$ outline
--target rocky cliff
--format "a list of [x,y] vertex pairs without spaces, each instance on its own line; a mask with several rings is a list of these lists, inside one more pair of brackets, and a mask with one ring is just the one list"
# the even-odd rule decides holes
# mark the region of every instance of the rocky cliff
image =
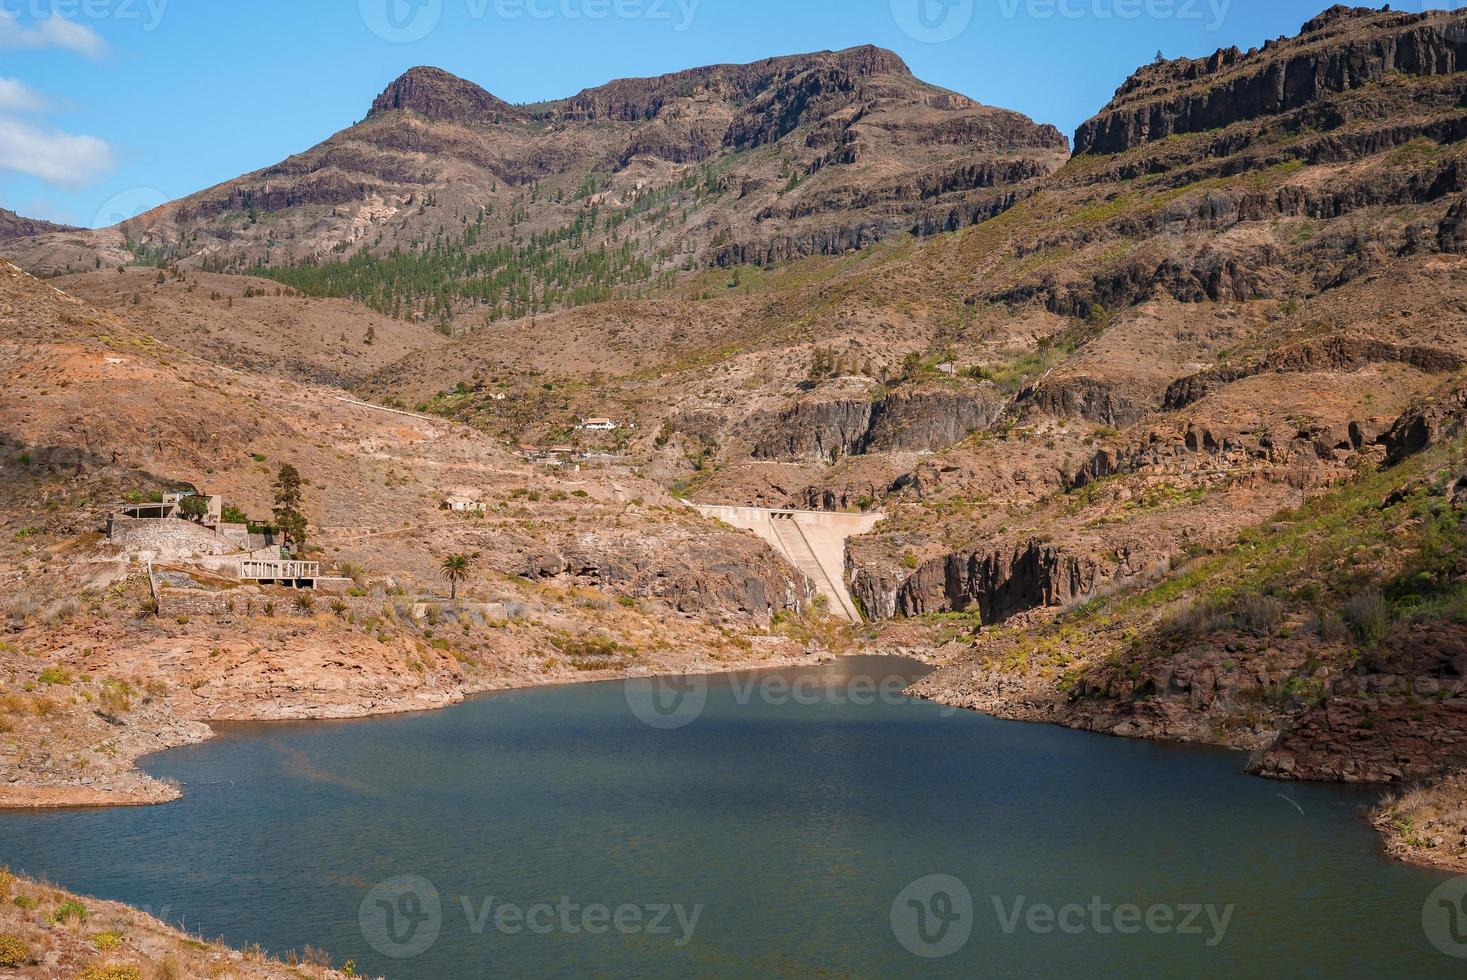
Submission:
[[869,614],[881,618],[918,616],[930,613],[976,611],[984,624],[991,625],[1036,608],[1058,607],[1090,592],[1097,582],[1099,567],[1095,561],[1065,554],[1061,549],[1035,539],[1010,546],[977,553],[954,554],[924,563],[904,581],[863,568],[854,570],[852,592]]
[[778,414],[755,420],[751,427],[755,434],[752,455],[757,459],[792,461],[831,461],[841,457],[880,452],[936,450],[946,448],[991,425],[1007,402],[994,388],[969,391],[943,390],[900,392],[876,400],[862,399],[808,400]]
[[1429,76],[1457,73],[1467,56],[1467,40],[1455,15],[1445,12],[1415,14],[1336,6],[1305,25],[1300,35],[1244,53],[1236,48],[1219,51],[1207,59],[1169,61],[1141,69],[1126,82],[1100,114],[1080,127],[1075,140],[1076,154],[1113,154],[1172,136],[1220,129],[1235,123],[1298,109],[1327,95],[1359,89],[1393,74]]

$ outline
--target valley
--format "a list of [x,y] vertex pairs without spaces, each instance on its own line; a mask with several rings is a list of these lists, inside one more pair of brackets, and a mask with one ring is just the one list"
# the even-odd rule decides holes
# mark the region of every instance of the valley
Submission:
[[[1276,41],[1141,66],[1074,135],[920,81],[897,54],[869,46],[611,82],[553,102],[517,106],[436,67],[407,70],[368,104],[364,119],[289,159],[103,229],[74,229],[0,214],[0,809],[147,806],[181,797],[140,758],[213,738],[211,723],[346,719],[443,709],[491,692],[588,682],[820,666],[865,653],[923,661],[907,693],[942,707],[1114,736],[1242,751],[1255,778],[1377,788],[1371,820],[1393,858],[1467,874],[1467,14],[1336,6]],[[293,562],[305,571],[249,577],[247,564]],[[117,515],[178,506],[140,529]],[[188,514],[187,499],[218,500],[217,514]]]

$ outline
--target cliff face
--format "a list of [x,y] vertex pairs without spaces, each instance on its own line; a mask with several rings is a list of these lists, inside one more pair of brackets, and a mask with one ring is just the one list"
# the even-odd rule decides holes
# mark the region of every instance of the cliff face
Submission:
[[943,612],[978,611],[983,625],[993,625],[1032,609],[1061,606],[1091,592],[1097,581],[1098,565],[1094,561],[1065,554],[1062,550],[1034,539],[1016,545],[978,553],[954,554],[924,563],[903,582],[867,569],[854,570],[852,591],[871,615],[879,618],[906,617]]
[[757,459],[788,461],[830,461],[841,457],[880,452],[936,450],[946,448],[991,425],[1003,409],[1004,400],[992,389],[967,392],[941,390],[895,394],[879,400],[853,399],[802,402],[788,410],[755,423],[756,438],[751,455]]
[[1467,37],[1456,18],[1445,12],[1406,14],[1340,6],[1306,24],[1300,36],[1245,53],[1236,48],[1219,51],[1207,59],[1171,61],[1141,69],[1119,89],[1111,103],[1078,130],[1075,141],[1076,154],[1113,154],[1175,135],[1206,132],[1243,121],[1295,110],[1327,95],[1361,88],[1394,73],[1416,76],[1446,75],[1459,71],[1467,57]]

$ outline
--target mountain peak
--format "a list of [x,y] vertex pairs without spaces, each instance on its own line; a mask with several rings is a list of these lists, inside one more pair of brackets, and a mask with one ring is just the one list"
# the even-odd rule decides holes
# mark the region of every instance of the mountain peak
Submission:
[[521,115],[519,110],[475,84],[436,67],[420,66],[409,70],[393,81],[373,103],[369,117],[390,111],[410,111],[427,119],[449,122],[482,122],[504,117]]

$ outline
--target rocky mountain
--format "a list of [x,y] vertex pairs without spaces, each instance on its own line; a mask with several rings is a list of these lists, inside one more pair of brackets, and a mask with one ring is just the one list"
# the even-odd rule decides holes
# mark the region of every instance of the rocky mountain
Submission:
[[1415,77],[1450,76],[1463,69],[1467,52],[1467,39],[1457,18],[1446,12],[1422,14],[1386,12],[1336,5],[1303,26],[1300,36],[1269,42],[1246,53],[1235,47],[1216,52],[1207,59],[1168,61],[1140,69],[1119,88],[1115,97],[1097,116],[1080,127],[1075,139],[1076,154],[1113,154],[1167,138],[1225,128],[1244,121],[1286,114],[1397,75]]
[[893,648],[936,647],[953,661],[920,688],[931,697],[1000,714],[1132,734],[1260,749],[1259,771],[1279,777],[1393,782],[1427,776],[1462,757],[1460,635],[1464,514],[1461,373],[1467,363],[1467,305],[1463,299],[1467,76],[1455,59],[1467,15],[1336,8],[1264,48],[1144,67],[1076,136],[1077,155],[1002,214],[956,234],[751,272],[695,274],[651,303],[596,306],[483,329],[444,352],[417,353],[372,377],[365,390],[402,393],[487,428],[558,437],[493,400],[519,365],[565,382],[566,402],[543,406],[542,425],[600,407],[638,423],[626,446],[660,479],[701,501],[883,510],[889,520],[848,548],[852,592]]
[[[558,102],[516,107],[443,72],[416,68],[385,90],[363,122],[300,156],[93,236],[40,236],[8,247],[41,271],[153,259],[166,267],[77,272],[54,282],[110,311],[104,334],[165,341],[182,363],[224,363],[256,379],[247,399],[334,385],[394,410],[455,421],[467,447],[572,446],[628,473],[593,493],[599,509],[570,493],[528,509],[531,479],[503,449],[473,477],[495,487],[504,527],[457,538],[490,554],[513,587],[595,588],[663,611],[736,623],[800,605],[800,584],[750,543],[695,525],[672,499],[883,512],[886,521],[848,546],[847,575],[877,648],[921,650],[943,664],[921,693],[1006,716],[1258,750],[1257,770],[1274,777],[1406,782],[1466,761],[1466,650],[1467,362],[1467,74],[1459,60],[1467,13],[1335,8],[1263,47],[1143,66],[1076,135],[1074,157],[1054,131],[917,82],[892,54],[868,48],[617,82]],[[379,459],[387,431],[364,432],[302,396],[267,411],[301,413],[332,438],[321,456],[330,484],[347,483],[355,522],[396,526],[397,470],[354,474],[349,458]],[[28,441],[64,441],[31,425],[38,406],[75,403],[82,389],[72,380],[15,403]],[[103,411],[75,409],[59,432],[73,441],[120,442]],[[427,572],[420,548],[380,544],[367,552]],[[397,446],[389,457],[432,471],[426,452]],[[605,415],[620,425],[613,434],[586,433],[579,420]],[[245,462],[239,484],[259,500],[261,475]],[[188,417],[164,414],[182,442]]]
[[233,273],[261,267],[307,293],[355,298],[395,315],[509,317],[641,292],[687,270],[844,253],[904,232],[934,233],[964,227],[1008,209],[1067,157],[1068,142],[1054,129],[921,82],[890,52],[870,47],[691,70],[657,78],[618,81],[545,105],[511,106],[472,83],[433,68],[414,68],[390,84],[360,123],[284,162],[157,209],[87,241],[34,241],[10,252],[22,266],[45,275],[144,258]]
[[78,230],[69,226],[22,217],[14,212],[0,208],[0,242],[52,233],[73,231]]

